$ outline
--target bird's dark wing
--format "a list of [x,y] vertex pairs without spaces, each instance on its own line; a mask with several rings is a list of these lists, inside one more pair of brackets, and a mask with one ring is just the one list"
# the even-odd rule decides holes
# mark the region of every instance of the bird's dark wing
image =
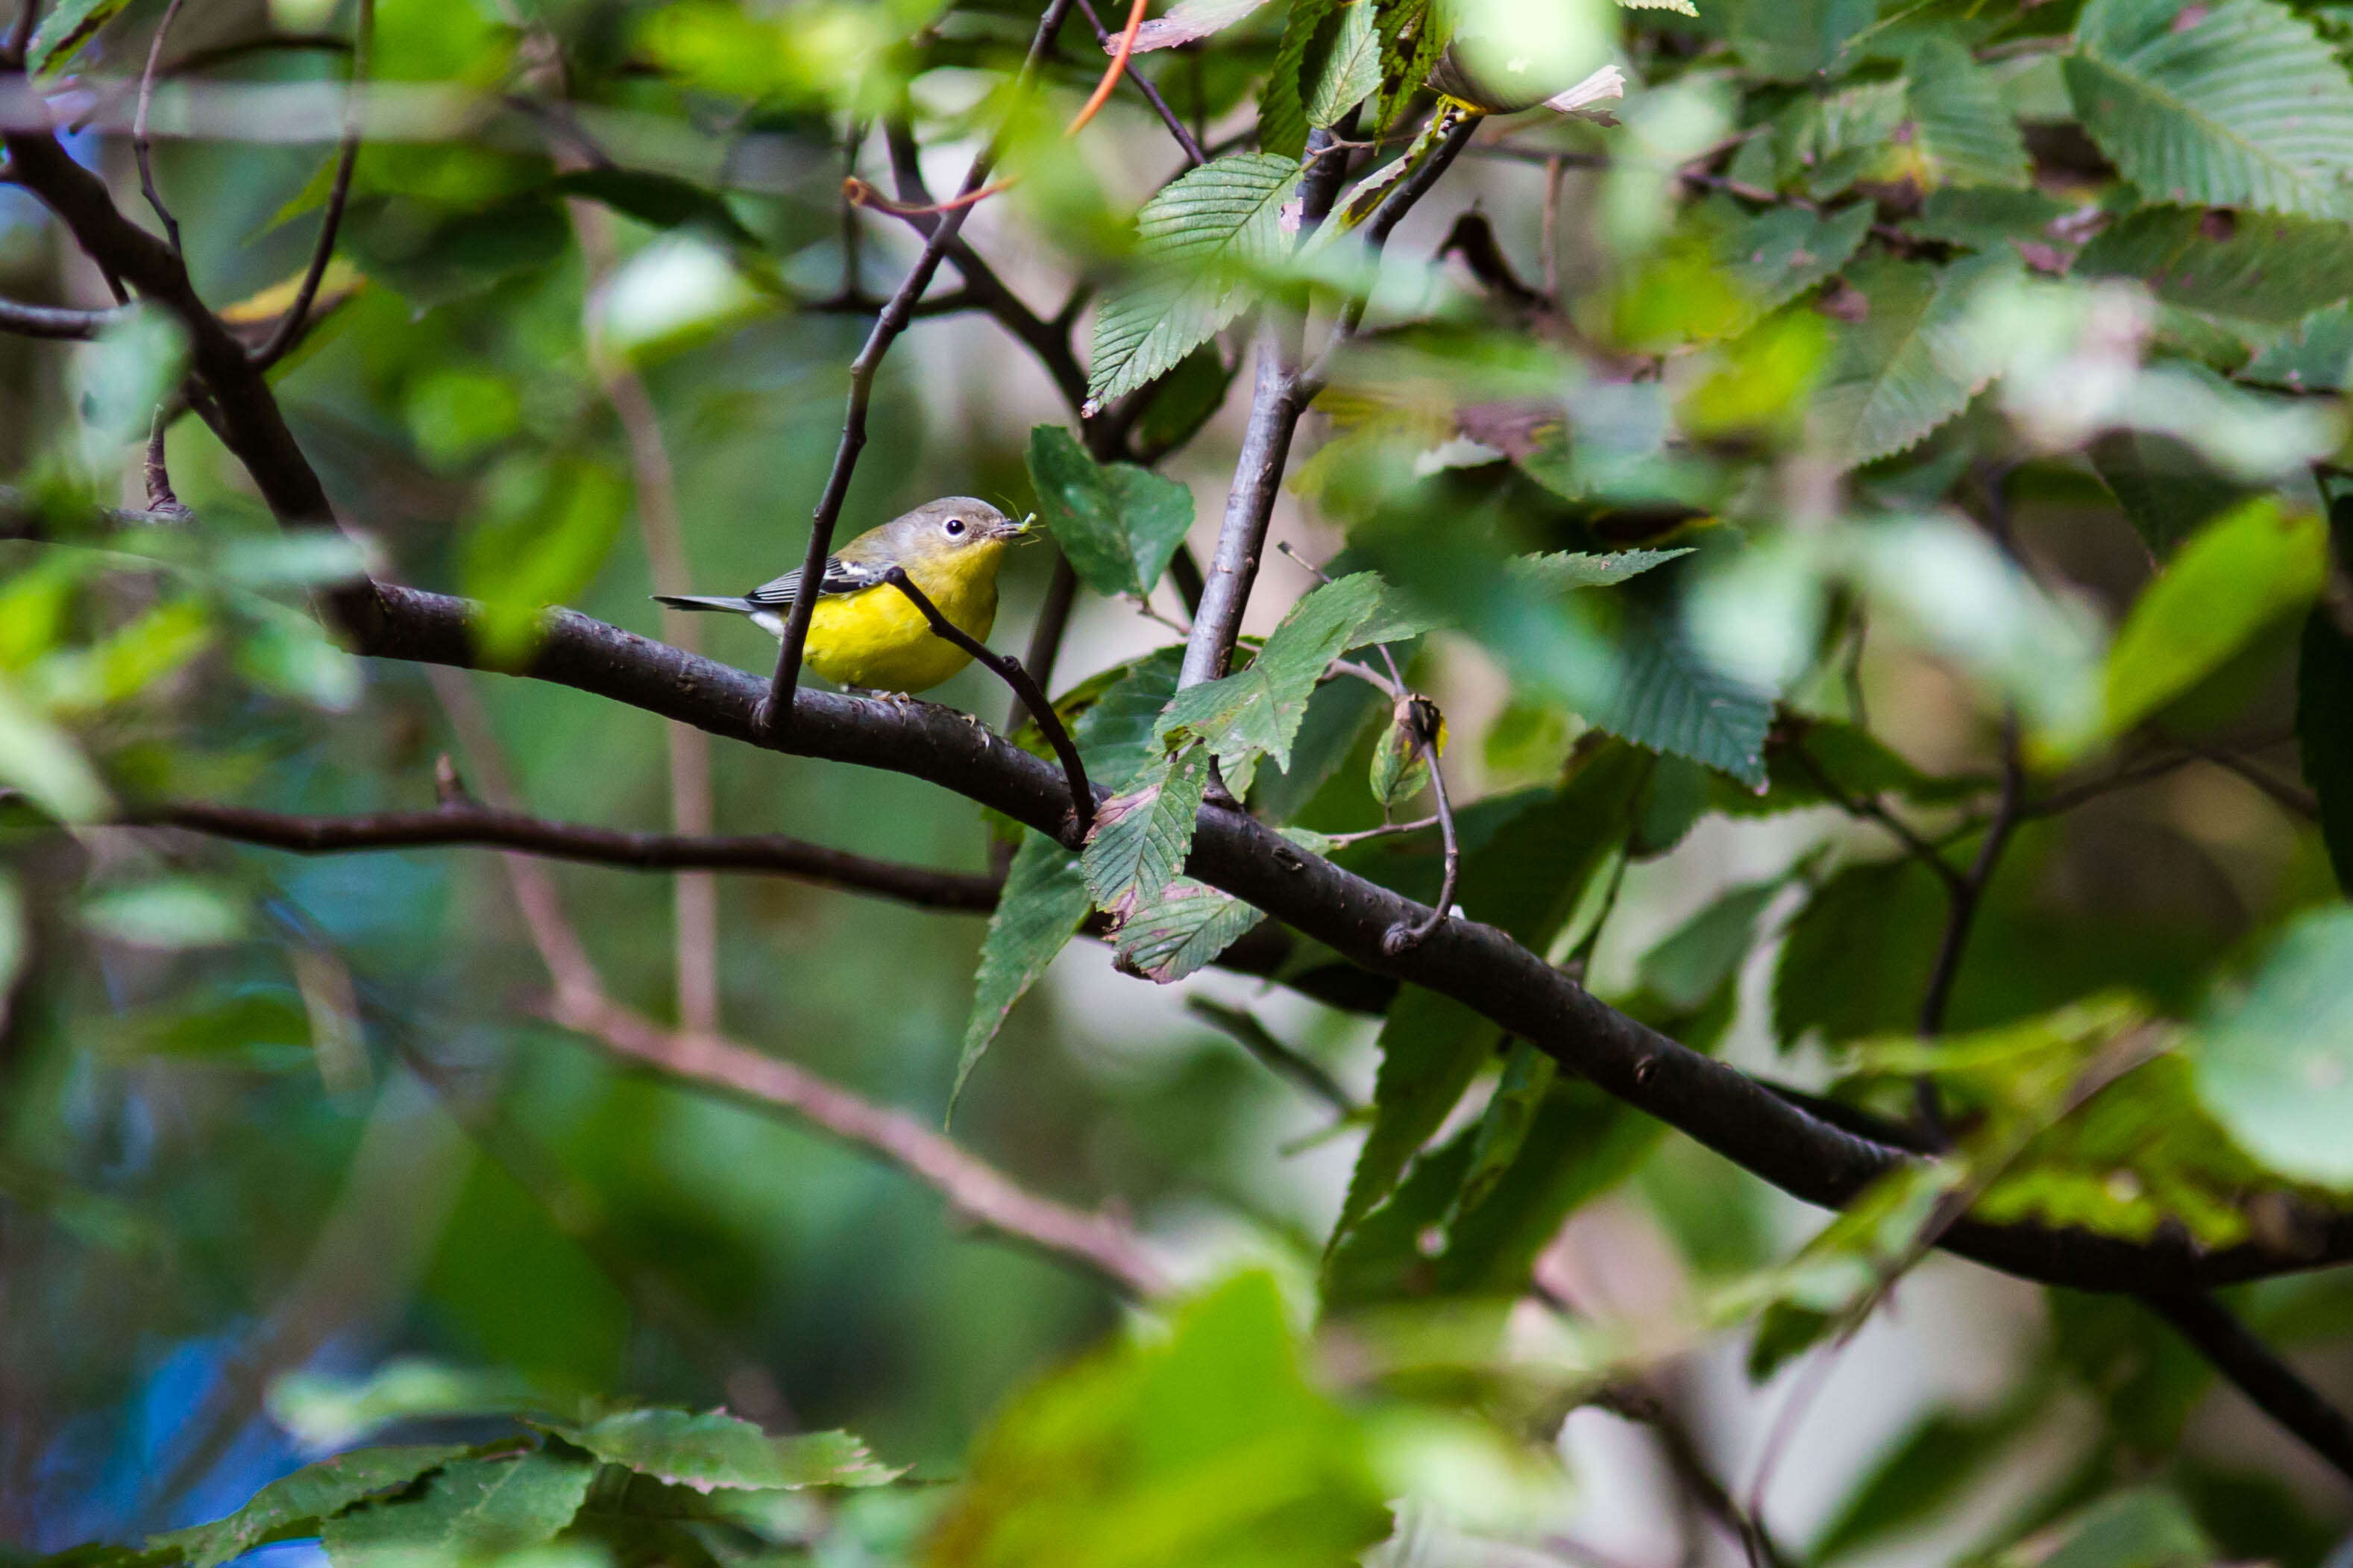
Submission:
[[[883,580],[883,568],[870,563],[844,561],[840,556],[828,557],[819,590],[821,595],[856,593],[877,585]],[[790,605],[799,595],[803,570],[797,568],[751,591],[746,596],[750,604],[765,608],[780,608]]]

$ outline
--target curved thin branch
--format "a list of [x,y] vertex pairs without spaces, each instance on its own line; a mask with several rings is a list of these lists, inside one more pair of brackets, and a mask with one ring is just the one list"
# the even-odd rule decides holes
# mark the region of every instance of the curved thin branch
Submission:
[[147,808],[128,819],[304,854],[466,845],[491,846],[569,860],[643,870],[701,869],[777,873],[818,885],[870,893],[931,909],[987,914],[997,902],[998,882],[984,875],[930,869],[885,861],[779,835],[718,837],[628,831],[556,822],[492,806],[460,803],[435,809],[337,817],[292,816],[207,803],[185,802]]
[[[851,363],[843,432],[825,489],[813,513],[811,533],[803,562],[803,580],[811,584],[820,580],[849,482],[868,436],[866,426],[873,384],[881,361],[904,327],[959,232],[971,206],[965,201],[985,185],[997,153],[998,142],[994,136],[971,163],[956,202],[942,214],[920,257],[878,317],[864,345]],[[799,595],[786,618],[761,726],[764,733],[779,734],[791,724],[805,646],[818,595]],[[1050,0],[1013,88],[1017,98],[1026,89],[1069,10],[1072,0]]]
[[[1364,970],[1421,984],[1462,1002],[1624,1101],[1662,1121],[1793,1195],[1823,1207],[1842,1207],[1915,1157],[1900,1148],[1840,1129],[1727,1064],[1697,1053],[1607,1005],[1498,930],[1472,919],[1446,921],[1423,944],[1391,957],[1380,940],[1394,924],[1427,918],[1427,909],[1296,847],[1243,813],[1206,805],[1198,817],[1187,873],[1261,910]],[[884,704],[812,690],[797,694],[794,726],[786,742],[765,736],[757,723],[766,682],[569,611],[552,611],[528,673],[775,750],[893,771],[934,782],[1072,845],[1067,782],[1059,769],[931,703]],[[2353,1213],[2306,1207],[2297,1210],[2282,1240],[2268,1238],[2208,1250],[2180,1233],[2135,1241],[2070,1227],[1958,1219],[1939,1238],[1943,1248],[2022,1278],[2094,1290],[2188,1290],[2353,1261]],[[475,607],[464,601],[390,584],[380,586],[381,614],[361,651],[419,662],[472,666]]]
[[358,0],[343,131],[335,172],[313,251],[293,301],[265,344],[253,354],[256,364],[266,369],[277,363],[300,341],[322,282],[330,265],[348,199],[361,142],[360,93],[366,76],[374,28],[374,0]]
[[[1155,85],[1139,71],[1130,68],[1125,74],[1159,117],[1192,164],[1198,166],[1208,162],[1208,156],[1198,139],[1175,112]],[[1077,0],[1078,7],[1095,33],[1099,43],[1107,52],[1117,47],[1118,40],[1103,25],[1090,0]]]
[[2145,1294],[2144,1302],[2171,1325],[2253,1403],[2348,1478],[2353,1479],[2353,1422],[2261,1342],[2231,1311],[2208,1294]]

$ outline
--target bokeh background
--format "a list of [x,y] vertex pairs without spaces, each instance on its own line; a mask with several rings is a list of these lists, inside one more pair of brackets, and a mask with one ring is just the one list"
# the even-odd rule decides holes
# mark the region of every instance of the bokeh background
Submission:
[[[548,983],[496,854],[459,848],[309,858],[126,827],[14,841],[26,942],[0,1047],[0,1538],[36,1552],[216,1517],[309,1456],[342,1386],[417,1361],[580,1391],[729,1407],[777,1427],[849,1427],[892,1462],[945,1477],[1011,1390],[1121,1326],[1124,1308],[1097,1282],[999,1240],[961,1233],[931,1190],[789,1120],[636,1071],[536,1016]],[[573,246],[543,258],[519,216],[455,256],[448,287],[363,287],[280,385],[294,429],[395,578],[475,591],[557,530],[575,542],[577,608],[659,636],[629,449],[588,346],[600,312],[676,309],[632,351],[667,450],[692,584],[733,592],[798,560],[864,318],[700,298],[675,238],[598,209],[557,210],[601,230],[606,277]],[[1188,1279],[1256,1261],[1306,1280],[1338,1209],[1359,1135],[1187,1010],[1194,995],[1247,1007],[1360,1096],[1370,1092],[1375,1025],[1216,971],[1164,989],[1114,974],[1104,948],[1078,942],[1016,1012],[955,1111],[954,1136],[1043,1194],[1122,1207]],[[2091,1366],[2082,1344],[2124,1345],[2126,1361],[2036,1409],[2002,1482],[1873,1561],[1937,1562],[2065,1479],[2113,1397],[2176,1402],[2211,1488],[2327,1540],[2348,1517],[2344,1493],[2290,1443],[2138,1335],[1964,1264],[1935,1259],[1844,1355],[1788,1440],[1765,1509],[1786,1540],[1814,1539],[1875,1453],[1932,1412],[1999,1413],[2022,1384]],[[502,766],[532,811],[564,820],[658,828],[670,819],[666,739],[651,717],[554,687],[480,675],[463,682],[497,755],[417,667],[368,664],[356,689],[305,704],[226,678],[208,654],[111,715],[94,745],[185,793],[311,814],[429,805],[442,753],[476,782]],[[2228,950],[2327,884],[2316,837],[2244,779],[2190,766],[2028,836],[1972,959],[1960,1012],[1998,1013],[2003,952],[2112,937],[2159,984],[2171,952]],[[718,879],[720,1017],[727,1034],[932,1121],[944,1114],[983,922],[756,876]],[[861,530],[936,493],[971,492],[1026,511],[1029,428],[1072,419],[1046,376],[988,321],[923,320],[888,362],[844,527]],[[1817,1218],[1672,1136],[1637,1181],[1578,1214],[1539,1265],[1545,1283],[1593,1315],[1639,1321],[1796,1244]],[[913,780],[719,745],[712,757],[714,821],[946,868],[987,869],[990,835],[976,807]],[[208,299],[242,300],[298,268],[310,229],[280,215],[317,181],[321,148],[166,139],[157,166]],[[1668,857],[1633,867],[1592,971],[1603,995],[1630,990],[1641,954],[1726,888],[1775,876],[1827,844],[1880,851],[1868,828],[1825,810],[1704,825]],[[1592,1409],[1568,1420],[1557,1531],[1627,1568],[1738,1558],[1693,1510],[1650,1431]],[[1450,713],[1457,799],[1550,776],[1577,724],[1518,704],[1474,646],[1441,637],[1422,648],[1418,674]],[[803,298],[822,298],[841,276],[839,130],[809,121],[770,128],[740,209]],[[659,1017],[675,1007],[670,879],[554,864],[570,918],[617,995]],[[1894,639],[1872,644],[1861,678],[1882,735],[1926,768],[1976,766],[1993,721],[1982,695]],[[134,619],[157,589],[72,552],[0,544],[0,645],[25,668],[52,605],[58,632]],[[1738,1335],[1676,1358],[1664,1382],[1724,1475],[1752,1475],[1796,1373],[1752,1385]],[[2026,497],[2018,520],[2029,550],[2095,605],[2123,605],[2150,571],[2132,533],[2087,490]],[[1523,276],[1540,273],[1541,165],[1473,158],[1398,234],[1395,253],[1427,260],[1461,212],[1482,210]],[[31,475],[64,431],[77,352],[0,336],[0,472]],[[0,291],[17,299],[101,305],[103,287],[28,197],[0,187]],[[386,0],[378,71],[426,80],[501,19],[465,0]],[[1103,193],[1132,205],[1175,167],[1163,132],[1123,97],[1082,152]],[[1050,310],[1069,289],[1031,205],[990,203],[966,231],[1024,297]],[[191,420],[169,443],[178,493],[218,528],[259,535],[269,526],[233,464]],[[1171,637],[1129,605],[1087,598],[1054,671],[1058,690]],[[1240,398],[1165,469],[1192,489],[1207,554],[1239,434]],[[1732,1058],[1819,1081],[1821,1065],[1773,1048],[1768,942],[1744,973]],[[1008,566],[996,645],[1019,647],[1052,562],[1040,547]],[[914,249],[903,227],[869,216],[854,267],[866,290],[887,293]],[[1609,265],[1583,220],[1594,180],[1571,172],[1560,267],[1571,279]],[[2248,659],[2242,686],[2276,740],[2288,725],[2283,648]],[[258,6],[191,6],[177,40],[194,48],[269,26]],[[1320,561],[1342,540],[1311,505],[1286,492],[1276,534]],[[702,627],[708,652],[763,670],[774,643],[733,620]],[[90,132],[72,144],[127,200],[137,184],[121,136]],[[243,61],[232,80],[317,79],[332,60],[293,53]],[[1307,579],[1271,557],[1249,625],[1263,632]],[[971,671],[931,696],[1001,723],[1007,694]],[[119,77],[146,47],[142,0],[93,64]],[[2285,1282],[2274,1294],[2321,1324],[2348,1305],[2340,1289]],[[945,133],[925,153],[934,188],[952,188],[976,140]],[[976,100],[970,74],[944,68],[917,84],[945,116]],[[1430,299],[1477,294],[1459,259],[1409,277]],[[289,931],[323,937],[348,973],[304,973]],[[362,1042],[337,1035],[339,985],[380,1022]],[[122,504],[139,504],[136,457],[119,465]],[[1072,98],[1089,66],[1071,61],[1051,89]],[[2353,1387],[2342,1356],[2309,1370]]]

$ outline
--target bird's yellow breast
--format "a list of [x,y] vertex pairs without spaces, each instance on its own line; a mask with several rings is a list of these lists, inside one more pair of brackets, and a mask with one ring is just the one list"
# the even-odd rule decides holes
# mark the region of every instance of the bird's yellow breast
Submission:
[[[822,597],[813,610],[805,658],[812,670],[839,684],[907,694],[921,691],[944,681],[969,663],[969,656],[952,643],[934,635],[920,611],[896,588],[886,584],[852,594]],[[979,640],[987,638],[998,606],[995,574],[1003,546],[987,541],[944,558],[906,562],[909,577],[955,626]]]

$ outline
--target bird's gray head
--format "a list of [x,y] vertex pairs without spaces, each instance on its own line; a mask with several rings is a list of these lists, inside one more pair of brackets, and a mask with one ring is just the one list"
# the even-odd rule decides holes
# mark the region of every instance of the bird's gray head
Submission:
[[1013,521],[997,508],[975,497],[951,496],[930,501],[905,513],[887,525],[895,552],[902,555],[987,544],[1000,545],[1023,535],[1028,524]]

